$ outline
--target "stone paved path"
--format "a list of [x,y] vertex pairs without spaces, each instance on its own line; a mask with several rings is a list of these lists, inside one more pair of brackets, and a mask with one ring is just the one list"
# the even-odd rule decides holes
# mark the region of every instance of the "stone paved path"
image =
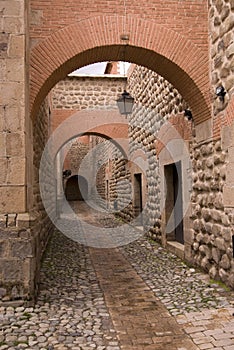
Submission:
[[117,249],[112,250],[106,249],[91,249],[91,256],[100,284],[105,296],[106,304],[108,308],[116,330],[120,344],[122,350],[127,350],[134,349],[138,350],[145,349],[151,350],[155,349],[162,350],[166,349],[170,350],[179,349],[197,349],[197,348],[179,326],[160,301],[156,299],[154,294],[141,278]]
[[[143,237],[124,247],[112,249],[88,248],[69,239],[55,230],[48,247],[42,267],[40,292],[36,307],[26,308],[0,307],[0,350],[8,349],[13,350],[25,349],[38,350],[72,349],[77,350],[138,350],[143,349],[193,350],[197,349],[234,350],[234,304],[233,292],[228,292],[217,284],[210,282],[206,275],[187,266],[179,259],[156,244],[148,241]],[[111,215],[93,212],[87,216],[85,205],[82,210],[86,220],[98,225],[113,226],[119,224]]]

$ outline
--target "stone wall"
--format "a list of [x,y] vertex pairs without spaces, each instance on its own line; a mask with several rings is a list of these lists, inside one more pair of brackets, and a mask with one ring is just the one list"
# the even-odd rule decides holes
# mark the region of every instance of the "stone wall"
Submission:
[[[191,159],[191,168],[192,182],[191,199],[192,207],[187,209],[190,216],[186,218],[187,228],[184,257],[191,262],[201,267],[209,273],[211,278],[220,279],[233,288],[234,286],[232,237],[234,232],[233,221],[233,210],[230,205],[225,206],[223,193],[228,173],[230,179],[230,162],[232,158],[232,147],[227,148],[227,130],[222,140],[215,134],[212,140],[212,132],[207,123],[205,131],[196,126],[197,136],[190,139],[189,151]],[[164,182],[163,173],[160,169],[161,157],[156,157],[155,143],[158,133],[173,115],[179,115],[185,108],[189,108],[176,90],[162,78],[142,67],[136,67],[129,81],[128,89],[135,98],[137,104],[129,120],[131,125],[130,131],[131,151],[134,152],[138,149],[143,149],[147,156],[149,166],[146,172],[146,176],[148,184],[148,202],[146,208],[146,218],[145,225],[151,237],[165,243],[164,220],[160,199],[163,195],[162,182]],[[227,96],[222,108],[226,108],[232,88],[227,81]],[[229,67],[229,73],[231,73],[231,60],[225,59],[225,66]],[[224,71],[216,69],[215,75],[221,77]],[[225,8],[230,8],[230,4],[226,4]],[[215,115],[218,111],[214,105]],[[215,102],[220,105],[220,100]],[[170,141],[170,135],[166,138]],[[232,138],[233,133],[228,136]],[[233,79],[229,76],[228,80]]]
[[87,154],[89,150],[89,143],[84,143],[81,139],[81,142],[79,138],[75,140],[72,140],[70,146],[69,144],[69,149],[68,151],[65,159],[65,163],[67,163],[67,167],[71,170],[73,176],[78,174],[80,165],[83,159]]
[[[116,101],[118,97],[123,91],[126,80],[126,78],[119,76],[114,77],[108,76],[70,76],[60,82],[53,88],[51,96],[52,104],[52,120],[54,111],[72,110],[74,114],[75,111],[100,109],[109,110],[116,110],[117,106]],[[90,164],[85,168],[90,170],[87,175],[90,186],[90,197],[101,205],[107,207],[108,205],[105,200],[107,188],[107,178],[105,174],[106,170],[106,164],[110,156],[114,163],[116,157],[121,157],[120,153],[112,143],[101,136],[91,134],[89,144],[90,152],[86,162]],[[116,198],[115,179],[110,177],[109,182],[109,202],[110,208],[114,206],[114,202]],[[80,163],[81,159],[84,155],[83,148],[87,146],[78,145],[79,151],[81,158],[77,159],[77,165],[72,166],[72,154],[68,152],[69,163],[74,171]],[[60,122],[62,122],[62,111],[61,114]],[[68,116],[64,114],[64,120]],[[74,147],[74,150],[78,148]],[[94,183],[94,178],[96,182]]]
[[[34,155],[33,184],[33,205],[29,213],[13,214],[9,214],[1,216],[0,231],[0,241],[1,251],[0,255],[1,263],[1,269],[0,273],[1,277],[0,290],[0,302],[9,302],[13,305],[27,300],[31,302],[36,294],[38,283],[40,265],[40,261],[47,242],[51,227],[51,223],[44,209],[40,195],[39,180],[39,169],[41,157],[48,136],[49,124],[48,103],[46,100],[40,109],[39,118],[34,124],[34,144]],[[48,177],[46,180],[48,184]]]
[[15,1],[13,7],[11,1],[5,1],[0,3],[1,23],[0,46],[0,146],[0,164],[1,168],[0,185],[0,214],[9,214],[22,213],[26,211],[27,204],[26,199],[26,162],[25,145],[28,134],[27,123],[27,90],[27,78],[24,63],[28,62],[27,49],[27,43],[25,29],[25,25],[27,18],[27,7],[24,1]]
[[32,241],[30,230],[31,218],[27,211],[31,204],[28,190],[31,186],[29,175],[29,170],[32,154],[30,122],[28,110],[28,87],[29,75],[26,71],[29,60],[29,53],[27,36],[28,2],[22,0],[13,2],[5,1],[0,3],[1,23],[0,46],[0,165],[1,169],[0,182],[0,254],[0,303],[28,298],[33,288],[31,278],[31,259],[33,254]]
[[[233,36],[234,24],[234,4],[233,0],[223,1],[225,0],[209,0],[209,14],[210,22],[209,20],[211,56],[211,71],[212,93],[214,101],[213,105],[214,123],[214,136],[220,136],[221,127],[226,124],[229,124],[229,120],[224,117],[224,112],[228,104],[233,97],[234,91],[234,40]],[[227,93],[223,103],[215,95],[215,90],[218,85],[222,85]],[[223,120],[220,122],[220,117]]]
[[[211,36],[211,51],[212,73],[212,83],[214,87],[222,83],[229,96],[228,95],[224,105],[222,105],[222,109],[225,108],[230,97],[229,93],[233,93],[234,85],[234,79],[233,75],[234,69],[234,41],[233,37],[234,19],[234,4],[233,0],[228,1],[220,0],[210,0],[209,3],[210,28]],[[215,108],[214,113],[215,115],[220,109],[220,105],[217,99],[217,104],[213,107]]]
[[[158,132],[171,115],[180,113],[189,107],[174,87],[168,82],[154,72],[140,66],[136,66],[128,80],[128,90],[135,99],[135,106],[132,114],[129,118],[130,128],[129,134],[130,140],[130,153],[133,154],[138,151],[142,151],[145,155],[147,166],[145,173],[147,185],[147,201],[145,209],[145,213],[144,224],[151,237],[160,241],[162,240],[161,220],[161,195],[160,184],[163,180],[160,178],[158,157],[156,155],[156,143]],[[141,170],[142,174],[145,171]]]
[[208,271],[211,277],[217,279],[217,278],[234,287],[232,273],[233,257],[232,240],[234,212],[224,207],[223,198],[223,190],[226,178],[227,152],[223,151],[220,140],[216,141],[209,141],[205,142],[201,145],[194,145],[193,162],[193,177],[192,212],[193,226],[191,233],[194,240],[192,251],[193,258],[195,263]]
[[119,94],[123,92],[124,84],[126,79],[122,77],[111,78],[103,76],[91,77],[74,76],[70,76],[65,79],[61,81],[53,88],[52,97],[52,109],[72,109],[77,110],[101,108],[106,109],[116,109],[116,100]]

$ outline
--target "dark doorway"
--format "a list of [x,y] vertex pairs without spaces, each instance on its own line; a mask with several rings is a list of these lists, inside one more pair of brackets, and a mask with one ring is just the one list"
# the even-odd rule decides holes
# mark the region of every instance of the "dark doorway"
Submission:
[[[165,166],[165,174],[167,191],[166,198],[165,208],[166,214],[166,223],[169,230],[167,233],[167,240],[174,240],[184,245],[183,221],[183,209],[182,186],[182,179],[181,162],[178,162]],[[171,216],[173,212],[173,218]],[[168,222],[170,218],[170,223]],[[170,230],[171,226],[173,228]]]
[[67,200],[70,201],[80,201],[84,200],[88,198],[88,184],[85,178],[81,176],[77,175],[76,175],[69,177],[66,183],[65,194]]
[[143,221],[142,214],[143,207],[142,200],[142,174],[140,173],[136,174],[134,174],[134,215],[136,219],[137,217],[137,223],[139,223],[141,225]]

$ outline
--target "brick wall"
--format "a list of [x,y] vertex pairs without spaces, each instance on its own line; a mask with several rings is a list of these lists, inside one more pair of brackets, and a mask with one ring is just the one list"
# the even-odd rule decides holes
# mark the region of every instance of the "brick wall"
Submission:
[[[210,97],[208,47],[208,30],[207,25],[208,5],[201,0],[188,0],[168,3],[161,0],[138,4],[136,1],[127,4],[127,15],[124,19],[125,10],[122,3],[115,2],[107,3],[105,2],[80,4],[78,10],[72,1],[66,4],[62,1],[44,4],[40,1],[31,0],[30,29],[30,36],[32,45],[31,56],[31,110],[33,115],[45,96],[55,83],[77,68],[94,62],[123,60],[124,55],[127,61],[146,66],[153,71],[157,66],[157,72],[173,84],[188,101],[193,109],[197,123],[210,118]],[[128,46],[124,53],[125,42],[120,37],[123,32],[129,34]],[[46,61],[46,70],[44,69]]]

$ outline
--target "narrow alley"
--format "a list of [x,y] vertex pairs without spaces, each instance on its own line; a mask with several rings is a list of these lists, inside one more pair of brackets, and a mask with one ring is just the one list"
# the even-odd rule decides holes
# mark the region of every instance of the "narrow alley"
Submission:
[[[113,249],[89,248],[71,240],[55,229],[52,235],[43,260],[39,295],[35,307],[1,307],[0,330],[0,349],[16,350],[20,349],[43,350],[67,349],[80,350],[96,349],[101,350],[141,350],[145,349],[190,350],[201,349],[234,350],[234,316],[233,293],[213,282],[204,274],[188,266],[177,257],[142,236],[128,245]],[[78,211],[83,220],[99,227],[111,227],[122,224],[112,214],[90,210],[85,202],[76,202],[73,208]]]

